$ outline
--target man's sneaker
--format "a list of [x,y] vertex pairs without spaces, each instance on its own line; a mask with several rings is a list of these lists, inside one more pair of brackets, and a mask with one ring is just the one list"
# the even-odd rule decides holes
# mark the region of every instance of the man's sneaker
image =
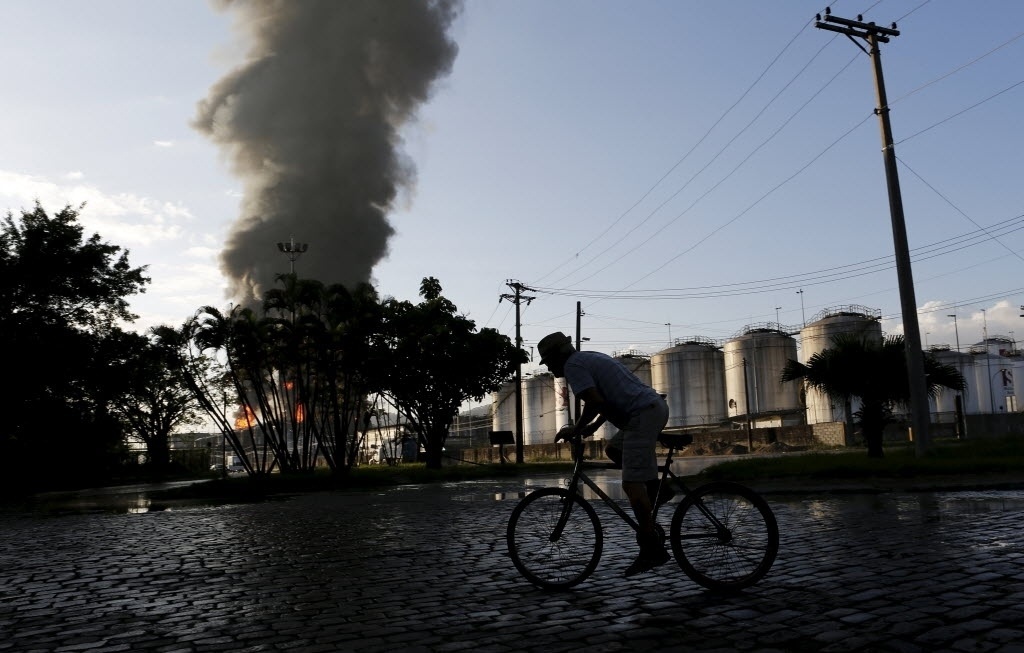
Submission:
[[665,563],[672,558],[663,545],[660,545],[656,548],[653,547],[647,550],[642,549],[641,552],[636,559],[624,572],[625,577],[631,577],[651,570]]

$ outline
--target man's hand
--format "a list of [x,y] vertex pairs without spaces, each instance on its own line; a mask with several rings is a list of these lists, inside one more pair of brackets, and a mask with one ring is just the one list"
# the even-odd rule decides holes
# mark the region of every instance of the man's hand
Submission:
[[593,436],[603,423],[603,420],[595,420],[580,430],[581,435],[583,438]]
[[573,437],[574,433],[574,426],[570,424],[562,427],[557,433],[554,442],[557,443],[563,440],[568,441]]

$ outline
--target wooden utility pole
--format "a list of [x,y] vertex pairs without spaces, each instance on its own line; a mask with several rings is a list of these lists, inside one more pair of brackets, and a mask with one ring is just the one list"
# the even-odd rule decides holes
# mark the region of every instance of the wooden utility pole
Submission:
[[747,360],[744,356],[742,360],[744,385],[745,408],[746,416],[746,432],[748,444],[748,452],[753,452],[752,429],[750,407],[750,390],[748,381],[747,364]]
[[[521,365],[517,365],[515,379],[515,432],[516,464],[524,463],[523,440],[523,424],[522,381]],[[520,306],[524,300],[528,305],[535,297],[522,295],[523,291],[535,291],[515,280],[506,280],[507,285],[513,290],[515,294],[501,294],[499,301],[507,299],[514,302],[516,311],[516,347],[522,351],[521,322],[521,315]]]
[[[878,106],[875,110],[880,120],[884,162],[887,184],[906,349],[906,356],[910,395],[912,432],[916,454],[921,457],[930,447],[930,420],[927,387],[909,250],[895,153],[878,43],[888,43],[890,38],[900,35],[894,22],[889,29],[870,22],[865,24],[859,14],[856,21],[833,16],[826,7],[824,20],[817,14],[815,27],[845,35],[870,56],[873,66]],[[870,48],[865,50],[853,37],[864,39]]]
[[[581,336],[581,317],[585,314],[581,307],[581,302],[577,300],[576,313],[576,350],[580,352],[582,339]],[[570,423],[575,423],[575,420],[578,420],[581,413],[581,400],[579,396],[574,396],[574,413],[570,417]]]

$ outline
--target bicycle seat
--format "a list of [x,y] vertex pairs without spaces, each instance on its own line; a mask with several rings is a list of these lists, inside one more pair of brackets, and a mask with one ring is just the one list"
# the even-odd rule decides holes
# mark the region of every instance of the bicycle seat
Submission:
[[681,433],[664,433],[664,432],[659,435],[658,440],[661,444],[670,449],[680,449],[692,443],[693,439],[692,435]]

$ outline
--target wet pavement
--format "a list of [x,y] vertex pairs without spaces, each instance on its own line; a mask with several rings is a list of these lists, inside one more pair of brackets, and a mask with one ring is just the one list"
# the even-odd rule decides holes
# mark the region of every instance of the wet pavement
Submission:
[[596,574],[572,591],[557,593],[539,591],[519,576],[507,556],[504,537],[507,518],[525,490],[561,481],[555,477],[402,487],[382,491],[317,493],[254,504],[180,507],[152,510],[150,504],[135,501],[133,510],[0,511],[0,651],[578,651],[690,650],[697,651],[1024,651],[1024,490],[769,494],[781,530],[781,548],[772,572],[755,587],[739,595],[715,595],[697,586],[672,562],[648,574],[626,579],[621,575],[633,552],[632,534],[605,507],[600,509],[607,540]]

